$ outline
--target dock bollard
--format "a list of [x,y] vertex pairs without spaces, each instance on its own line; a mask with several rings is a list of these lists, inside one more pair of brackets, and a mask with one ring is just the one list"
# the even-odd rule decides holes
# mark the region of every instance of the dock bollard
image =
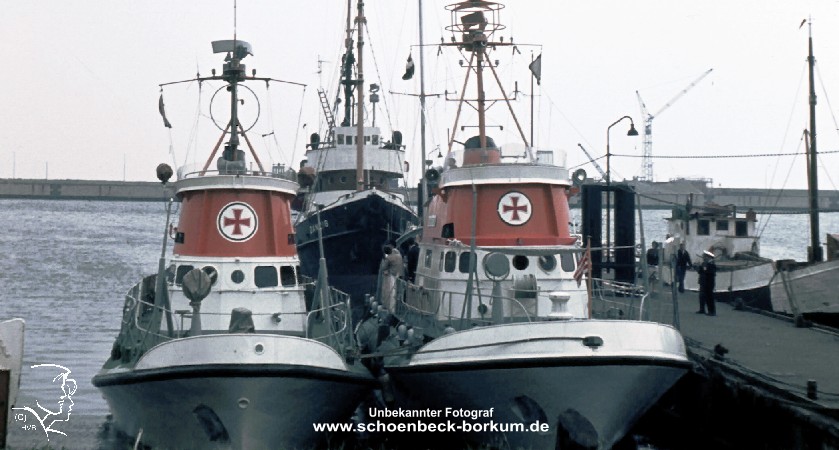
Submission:
[[817,384],[816,380],[808,380],[807,383],[807,396],[809,399],[816,400],[818,396],[817,393]]

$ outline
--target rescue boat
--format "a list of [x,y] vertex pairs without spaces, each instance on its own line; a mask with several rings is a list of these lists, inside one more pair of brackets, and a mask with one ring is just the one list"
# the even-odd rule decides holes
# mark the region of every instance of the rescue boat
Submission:
[[[265,171],[239,120],[239,90],[243,82],[276,83],[282,80],[247,75],[242,60],[253,52],[249,43],[235,39],[212,42],[214,53],[227,54],[222,74],[188,80],[194,82],[213,80],[226,82],[218,91],[229,91],[231,117],[221,137],[203,167],[180,167],[173,194],[181,201],[177,228],[168,226],[173,199],[169,200],[158,273],[145,278],[126,294],[120,330],[108,359],[93,380],[110,407],[116,429],[153,448],[311,448],[327,435],[313,431],[313,423],[348,421],[359,400],[372,388],[373,377],[358,363],[353,363],[354,344],[350,336],[348,296],[303,278],[295,245],[290,205],[297,191],[294,173],[277,165]],[[165,185],[173,171],[164,163],[158,167],[158,177]],[[167,259],[165,254],[170,233],[174,239],[173,254]],[[228,139],[219,158],[215,157],[224,138]],[[255,165],[246,164],[250,156]]]
[[[447,38],[439,45],[456,48],[465,56],[468,75],[458,101],[477,110],[478,134],[463,140],[463,149],[453,149],[460,126],[456,118],[445,166],[426,173],[433,191],[417,234],[416,270],[412,281],[398,280],[392,292],[380,292],[376,300],[386,306],[395,297],[394,319],[380,321],[392,325],[392,334],[381,343],[368,335],[359,336],[366,350],[379,357],[386,375],[383,390],[399,408],[440,410],[440,420],[455,420],[467,445],[488,445],[495,448],[564,449],[566,440],[575,438],[579,448],[611,448],[649,408],[688,371],[689,363],[682,334],[669,325],[643,320],[616,320],[594,315],[603,292],[593,298],[581,284],[589,257],[569,228],[568,198],[573,187],[561,153],[533,149],[513,113],[513,121],[524,144],[510,157],[487,133],[486,111],[490,102],[497,102],[496,109],[515,110],[499,81],[494,101],[488,98],[484,77],[489,72],[497,82],[495,50],[511,51],[512,39],[500,39],[502,3],[465,1],[449,5],[451,39]],[[458,410],[482,412],[483,417],[460,420],[446,414]],[[381,312],[383,306],[373,305],[373,310]]]

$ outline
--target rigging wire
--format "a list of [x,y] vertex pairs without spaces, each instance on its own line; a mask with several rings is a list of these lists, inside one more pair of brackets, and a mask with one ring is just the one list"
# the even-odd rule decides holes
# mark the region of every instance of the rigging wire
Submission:
[[[758,233],[758,237],[761,237],[763,233],[771,220],[773,213],[771,209],[763,224],[763,225]],[[794,164],[788,164],[788,170],[782,186],[786,186],[792,172]],[[778,194],[775,201],[775,203],[773,206],[777,206],[780,201],[785,189],[783,188],[778,191]],[[803,132],[797,147],[796,150],[797,152],[800,148],[804,141],[804,137]]]
[[[294,140],[291,157],[289,161],[289,168],[292,168],[293,163],[295,160],[298,147],[298,139],[301,128],[302,117],[306,91],[307,86],[304,86],[301,95],[300,107],[298,115]],[[274,135],[275,139],[276,141],[276,135]]]

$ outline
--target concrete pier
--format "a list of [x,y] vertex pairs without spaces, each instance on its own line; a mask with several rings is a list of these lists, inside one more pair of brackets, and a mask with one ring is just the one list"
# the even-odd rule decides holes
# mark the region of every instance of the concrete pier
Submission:
[[[685,338],[694,368],[663,400],[648,422],[657,424],[657,429],[669,420],[676,425],[672,431],[683,447],[686,433],[697,435],[697,449],[711,444],[716,448],[816,449],[839,449],[839,335],[828,329],[816,327],[798,328],[791,320],[775,317],[753,310],[738,310],[731,304],[717,302],[717,316],[698,315],[698,294],[687,292],[678,296],[680,328]],[[669,288],[658,285],[650,307],[669,308],[671,295]]]

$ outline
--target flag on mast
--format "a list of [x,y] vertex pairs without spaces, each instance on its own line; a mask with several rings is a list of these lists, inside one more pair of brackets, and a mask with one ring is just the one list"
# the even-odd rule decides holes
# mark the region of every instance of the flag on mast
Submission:
[[541,81],[541,54],[534,60],[533,60],[529,66],[530,71],[532,72],[537,81],[537,84],[540,85]]
[[164,126],[168,128],[172,128],[172,126],[168,120],[165,113],[164,103],[162,93],[162,91],[159,98],[159,111],[162,117],[164,122]]
[[572,276],[576,280],[578,287],[581,285],[584,274],[590,273],[591,267],[591,252],[590,245],[587,245],[579,261],[576,269]]

